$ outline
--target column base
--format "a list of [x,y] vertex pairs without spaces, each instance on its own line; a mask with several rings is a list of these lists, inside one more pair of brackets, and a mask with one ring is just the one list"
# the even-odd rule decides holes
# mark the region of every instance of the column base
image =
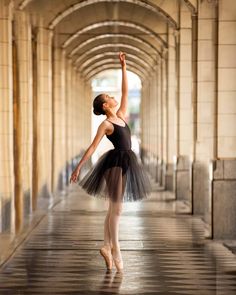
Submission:
[[236,160],[232,159],[226,160],[217,160],[213,162],[214,169],[213,169],[212,192],[213,210],[213,214],[212,218],[213,222],[213,238],[220,239],[236,239],[236,201]]
[[192,172],[192,165],[190,161],[189,156],[185,156],[181,155],[177,157],[177,161],[175,171],[174,170],[176,187],[175,191],[176,195],[176,199],[179,200],[185,201],[187,205],[191,207],[192,205],[192,187],[191,183],[192,181],[191,179],[192,175],[191,170]]
[[23,193],[24,210],[24,218],[27,218],[28,216],[31,212],[31,196],[32,198],[31,193],[29,188],[28,190]]
[[169,191],[174,191],[175,184],[174,183],[174,165],[172,164],[168,164],[166,165],[167,167],[165,175],[165,189]]
[[11,230],[12,212],[12,200],[10,199],[3,199],[1,203],[1,232],[7,232]]
[[204,217],[204,221],[209,224],[210,222],[208,214],[208,211],[210,214],[211,208],[209,207],[210,199],[209,201],[210,195],[210,189],[209,168],[209,163],[205,163],[197,161],[196,160],[193,164],[193,213],[196,214],[203,215]]

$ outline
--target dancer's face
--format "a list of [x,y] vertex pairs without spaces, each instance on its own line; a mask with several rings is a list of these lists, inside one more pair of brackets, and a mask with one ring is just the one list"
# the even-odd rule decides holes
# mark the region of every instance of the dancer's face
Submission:
[[105,107],[108,108],[115,108],[113,107],[117,106],[118,102],[114,99],[115,98],[108,95],[109,94],[104,94],[104,98],[106,102],[104,104]]

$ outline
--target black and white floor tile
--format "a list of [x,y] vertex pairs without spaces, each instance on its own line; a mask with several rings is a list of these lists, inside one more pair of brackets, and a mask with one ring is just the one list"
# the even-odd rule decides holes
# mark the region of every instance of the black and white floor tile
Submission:
[[188,214],[185,205],[180,202],[176,202],[171,194],[160,190],[155,191],[148,200],[124,205],[120,223],[120,245],[125,268],[123,273],[116,272],[115,268],[111,271],[107,271],[103,259],[99,253],[99,249],[103,244],[103,227],[107,204],[103,201],[87,195],[80,190],[76,189],[55,206],[27,238],[0,270],[0,294],[56,294],[60,295],[69,294],[157,294],[170,295],[174,294],[189,295],[236,295],[236,256],[220,243],[204,238],[204,225],[200,218]]

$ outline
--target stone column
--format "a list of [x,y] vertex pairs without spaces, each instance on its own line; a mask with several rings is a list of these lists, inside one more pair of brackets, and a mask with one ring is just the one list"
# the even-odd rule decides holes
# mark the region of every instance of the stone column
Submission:
[[[86,103],[87,101],[86,108],[86,113],[89,115],[85,118],[87,118],[87,124],[88,128],[87,135],[87,145],[90,144],[91,142],[91,136],[92,136],[91,132],[92,128],[92,121],[91,117],[92,113],[92,89],[91,84],[87,83],[86,84]],[[89,143],[88,142],[89,139]],[[77,140],[78,142],[78,139]]]
[[207,225],[211,223],[211,201],[209,177],[209,163],[210,159],[215,158],[215,146],[216,136],[215,132],[216,124],[216,116],[215,112],[216,102],[216,46],[217,26],[215,1],[201,1],[198,6],[198,15],[197,54],[197,99],[195,103],[197,106],[195,116],[197,129],[195,134],[196,138],[196,148],[194,157],[193,172],[193,214],[202,214]]
[[217,102],[217,109],[218,113],[217,122],[217,160],[213,162],[212,190],[213,208],[213,237],[219,239],[236,239],[236,199],[235,195],[236,189],[236,105],[236,36],[236,2],[228,0],[219,0],[218,5],[218,65],[217,69],[218,73],[217,86],[218,91]]
[[145,94],[145,120],[146,122],[144,131],[146,140],[145,141],[145,151],[146,165],[149,172],[150,164],[150,117],[149,119],[150,111],[150,85],[149,81],[150,80],[146,81]]
[[153,84],[154,89],[153,96],[154,96],[153,103],[152,107],[154,111],[154,115],[152,125],[152,127],[154,131],[154,151],[153,158],[154,156],[153,162],[154,168],[153,175],[156,182],[158,181],[158,84],[158,77],[157,73],[158,63],[155,67],[154,72],[154,76],[152,84]]
[[52,172],[52,187],[55,192],[65,189],[65,178],[64,171],[66,163],[65,140],[65,119],[66,115],[65,94],[65,53],[62,49],[58,48],[54,48],[53,53],[53,59],[54,57],[53,66],[53,109],[52,113],[53,123],[53,144],[52,148],[53,150],[52,155],[53,159]]
[[32,130],[32,114],[33,110],[32,95],[32,63],[31,32],[31,28],[28,15],[22,11],[18,11],[14,13],[14,70],[14,95],[14,99],[16,107],[14,110],[14,115],[16,119],[16,126],[14,138],[20,144],[16,144],[15,157],[15,170],[18,171],[16,180],[17,186],[21,188],[16,194],[16,207],[22,207],[18,213],[18,221],[17,228],[20,228],[25,217],[31,213],[32,209],[32,139],[33,135]]
[[192,21],[190,12],[182,1],[180,4],[180,11],[179,22],[180,30],[178,38],[178,60],[179,65],[178,70],[178,99],[177,103],[178,107],[178,129],[177,133],[178,135],[177,164],[175,172],[176,182],[176,198],[180,200],[185,200],[191,206],[191,191],[190,178],[191,164],[190,160],[192,156],[193,146],[193,125],[192,102]]
[[[75,89],[76,85],[76,74],[75,69],[72,65],[71,87],[71,121],[72,125],[71,123],[72,130],[71,128],[72,143],[71,158],[73,162],[74,157],[76,153],[76,135],[75,131],[76,125],[76,112],[77,114],[76,103]],[[83,135],[84,140],[85,142],[87,128],[86,123],[86,121],[83,121],[83,127],[82,125]],[[85,101],[81,104],[81,109],[80,109],[84,114],[85,110],[85,106],[86,102]]]
[[[84,142],[82,141],[82,137],[83,139],[85,135],[84,132],[85,132],[84,127],[85,122],[84,121],[86,117],[84,113],[84,108],[83,104],[86,104],[87,102],[87,98],[88,97],[84,96],[84,83],[82,77],[77,72],[77,78],[76,76],[77,82],[77,88],[76,90],[78,94],[77,97],[77,106],[76,108],[78,113],[80,113],[80,116],[77,116],[78,123],[77,121],[77,124],[82,127],[78,129],[80,130],[77,130],[77,153],[80,153],[84,148]],[[92,111],[92,101],[91,103],[91,113]],[[91,97],[90,95],[90,99],[91,101]]]
[[141,115],[140,124],[140,156],[143,163],[145,164],[144,149],[145,134],[144,131],[145,122],[144,121],[145,116],[144,112],[145,104],[144,105],[145,92],[144,90],[145,84],[146,83],[142,82],[141,96],[140,109],[140,117]]
[[0,46],[1,50],[0,59],[0,98],[1,96],[0,105],[0,144],[1,148],[0,159],[0,167],[1,165],[0,174],[0,232],[10,231],[11,233],[15,233],[14,194],[14,174],[13,141],[13,86],[12,79],[13,79],[12,72],[12,12],[13,8],[12,6],[13,2],[11,1],[0,0]]
[[156,133],[155,135],[156,130],[155,125],[156,117],[155,106],[156,102],[155,91],[155,72],[154,74],[152,73],[150,77],[150,106],[149,104],[150,112],[150,122],[149,126],[150,136],[150,173],[154,179],[155,175],[155,151],[155,143]]
[[219,0],[218,31],[218,82],[218,127],[217,129],[218,133],[217,150],[219,158],[235,158],[236,154],[236,128],[234,128],[236,121],[236,103],[235,101],[236,87],[236,36],[235,32],[236,26],[236,2],[227,0],[225,1]]
[[147,82],[146,80],[143,84],[142,93],[141,103],[142,109],[142,116],[141,135],[141,156],[144,163],[145,167],[147,167],[148,159],[147,160],[148,142],[148,115],[147,117],[148,107],[147,101],[148,99],[147,86]]
[[146,94],[145,99],[146,109],[145,111],[146,125],[145,131],[146,135],[146,146],[145,150],[146,158],[147,163],[146,163],[148,171],[150,171],[150,82],[148,79],[146,87]]
[[38,173],[38,185],[39,193],[38,191],[39,200],[37,201],[42,202],[41,197],[46,198],[51,198],[52,188],[51,186],[52,182],[51,178],[52,176],[51,170],[52,172],[52,36],[52,32],[40,25],[39,25],[38,29],[37,38],[37,95],[38,137],[37,141],[38,149],[37,159]]
[[[71,155],[69,159],[70,166],[70,173],[78,163],[81,157],[92,142],[91,129],[92,102],[92,91],[91,86],[89,82],[85,82],[80,76],[76,70],[76,68],[69,64],[68,68],[70,72],[70,83],[71,87],[70,96],[70,104],[68,112],[68,116],[71,118],[70,121],[71,129],[68,131],[71,137],[70,142],[73,144],[69,147],[70,149]],[[83,172],[90,168],[92,163],[91,158],[83,165]]]
[[69,178],[71,174],[72,170],[72,139],[73,141],[72,134],[72,118],[71,114],[72,110],[72,81],[72,61],[68,59],[66,61],[66,155],[67,163],[66,168],[67,166],[66,172],[67,170],[66,174],[67,184],[69,184]]
[[157,83],[158,87],[157,92],[157,98],[158,104],[157,102],[158,114],[158,183],[161,185],[163,185],[163,104],[162,85],[163,87],[162,80],[162,59],[160,58],[157,70]]
[[[82,79],[78,78],[78,74],[75,67],[72,64],[72,60],[67,60],[66,65],[66,113],[67,111],[66,120],[66,139],[67,161],[67,182],[71,174],[80,157],[80,153],[85,151],[91,143],[91,112],[92,108],[91,93],[90,85],[86,84]],[[85,163],[83,170],[90,166],[91,164],[90,160]]]
[[163,53],[163,57],[161,61],[161,91],[161,96],[162,116],[162,143],[161,141],[162,149],[162,180],[161,184],[165,189],[166,187],[166,176],[165,178],[168,162],[168,78],[167,80],[168,74],[168,51],[164,49]]
[[175,62],[176,62],[175,58],[176,54],[175,49],[175,33],[173,29],[169,27],[168,32],[168,41],[167,64],[167,121],[167,158],[165,180],[165,189],[173,191],[174,187],[173,166],[173,156],[177,154],[176,145],[177,140],[175,134],[176,116],[176,79],[175,81],[176,75]]

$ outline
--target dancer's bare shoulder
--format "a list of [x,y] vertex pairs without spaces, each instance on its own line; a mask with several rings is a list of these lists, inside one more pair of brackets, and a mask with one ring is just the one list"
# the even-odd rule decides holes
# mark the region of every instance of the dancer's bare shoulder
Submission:
[[95,150],[97,146],[105,134],[110,133],[108,132],[113,133],[109,130],[111,130],[111,125],[110,127],[109,122],[105,121],[103,121],[103,123],[102,121],[98,127],[96,134],[91,144],[91,147],[92,145]]
[[105,119],[101,124],[100,126],[104,126],[101,128],[104,128],[104,133],[107,135],[109,135],[113,133],[114,129],[114,127],[112,123]]

